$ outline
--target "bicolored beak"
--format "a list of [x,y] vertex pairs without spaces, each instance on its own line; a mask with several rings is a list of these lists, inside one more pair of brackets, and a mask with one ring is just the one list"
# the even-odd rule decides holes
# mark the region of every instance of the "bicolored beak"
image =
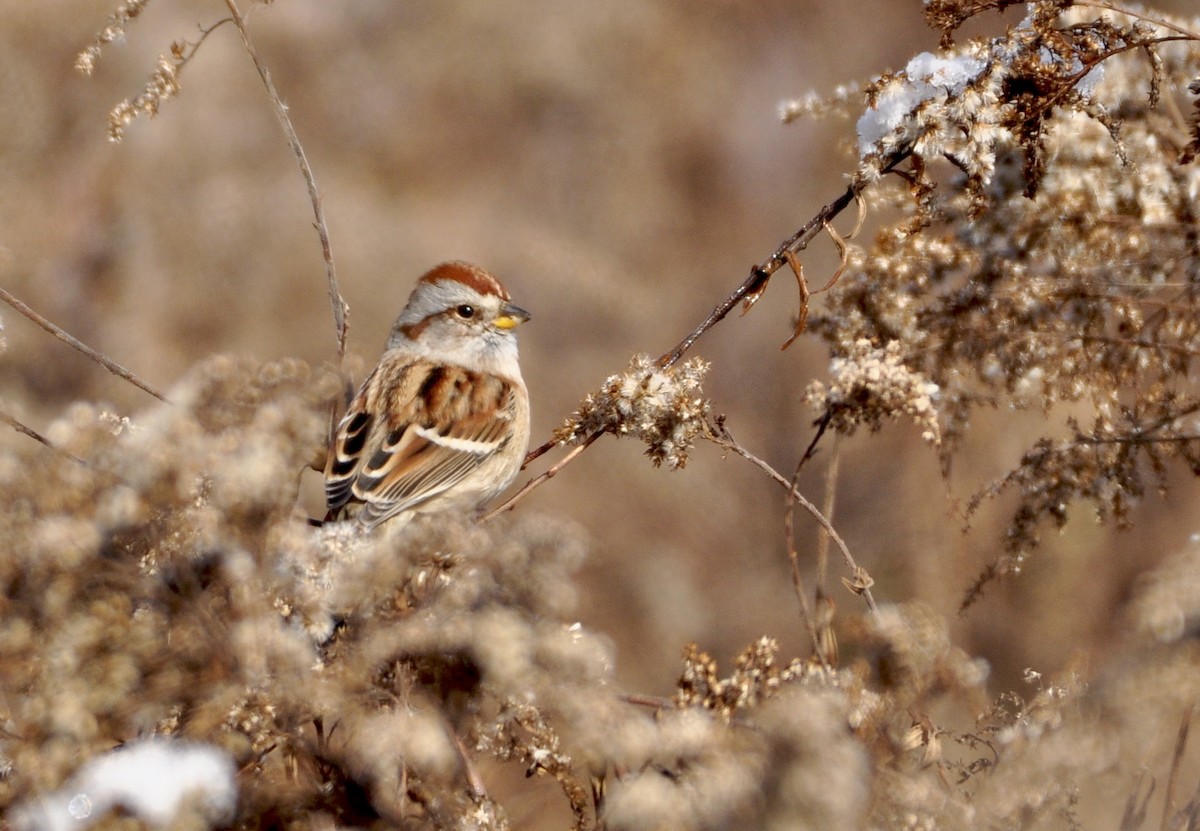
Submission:
[[507,330],[515,328],[522,323],[528,321],[531,317],[530,313],[521,308],[511,304],[506,304],[501,310],[502,314],[494,320],[494,324],[498,329]]

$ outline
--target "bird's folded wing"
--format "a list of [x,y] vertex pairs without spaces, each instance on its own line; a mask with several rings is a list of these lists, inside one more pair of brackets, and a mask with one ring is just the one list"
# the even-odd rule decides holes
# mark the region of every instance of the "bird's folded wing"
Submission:
[[[420,360],[397,368],[384,363],[364,383],[338,427],[326,465],[326,498],[333,515],[354,503],[362,503],[360,519],[371,527],[449,490],[490,458],[502,447],[510,433],[515,405],[513,386],[504,379]],[[390,372],[392,383],[380,383],[380,372]]]

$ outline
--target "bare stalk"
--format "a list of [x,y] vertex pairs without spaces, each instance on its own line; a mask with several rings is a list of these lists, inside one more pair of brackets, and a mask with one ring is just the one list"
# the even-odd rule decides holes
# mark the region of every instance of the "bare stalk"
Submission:
[[790,492],[796,503],[811,515],[828,534],[840,551],[853,576],[850,580],[845,581],[848,588],[863,596],[869,609],[875,613],[878,609],[870,590],[870,586],[873,582],[866,570],[858,565],[843,539],[821,511],[801,494],[787,478],[783,476],[766,462],[748,451],[734,440],[723,427],[708,434],[710,441],[746,459],[761,469],[771,478]]
[[[822,507],[823,514],[828,517],[833,517],[836,489],[840,466],[839,437],[835,437],[835,445],[826,474],[825,491],[825,497]],[[824,590],[828,558],[828,534],[822,529],[819,535],[817,545],[817,588],[819,593]]]
[[324,215],[320,193],[307,158],[291,120],[274,83],[268,68],[253,44],[243,16],[234,0],[225,0],[234,23],[240,34],[244,47],[254,63],[289,145],[296,157],[308,190],[315,220],[315,225],[321,244],[336,333],[338,362],[340,366],[344,357],[348,326],[349,308],[339,290],[328,230]]
[[[816,626],[816,619],[809,605],[800,570],[798,550],[795,541],[794,517],[799,476],[805,465],[815,454],[817,444],[827,429],[832,414],[827,412],[819,421],[816,433],[797,464],[788,488],[785,518],[785,533],[794,589],[800,605],[802,619],[812,642],[814,651],[821,663],[827,667],[834,661],[834,656],[828,654]],[[822,529],[818,542],[816,602],[820,603],[824,595],[823,588],[829,535]],[[823,516],[832,517],[832,505],[831,488],[827,482],[826,502],[823,506]],[[830,467],[836,472],[836,455]]]
[[48,439],[40,433],[16,419],[6,412],[0,410],[0,421],[8,425],[18,432],[23,434],[42,444],[48,448],[80,464],[86,464],[83,460],[57,447]]
[[538,476],[530,480],[517,491],[514,495],[480,518],[479,522],[488,522],[499,514],[512,509],[517,502],[531,491],[553,477],[562,469],[575,459],[603,434],[598,432],[590,435],[580,444],[572,448],[570,452],[557,463]]
[[[830,222],[852,203],[857,204],[859,211],[852,237],[857,233],[863,222],[863,206],[859,187],[851,186],[839,197],[825,206],[803,226],[779,245],[771,256],[751,269],[751,275],[728,296],[696,327],[673,348],[657,359],[657,364],[665,368],[676,364],[691,346],[710,329],[726,317],[729,312],[742,301],[752,306],[765,290],[772,275],[783,266],[796,263],[795,253],[805,249],[819,233],[830,231]],[[531,480],[510,500],[483,518],[489,519],[501,510],[511,507],[512,502],[551,477],[538,477]],[[522,465],[526,466],[555,447],[558,443],[551,439],[529,452]],[[891,171],[910,154],[897,155],[884,169],[885,173]],[[555,472],[581,452],[576,448],[555,468]],[[823,426],[804,458],[811,456],[817,441],[824,432]],[[595,434],[584,441],[579,447],[590,446],[600,435]],[[831,233],[841,251],[842,237]]]
[[[755,303],[765,290],[772,275],[782,267],[790,262],[795,254],[805,249],[844,210],[859,199],[861,187],[852,184],[843,194],[825,206],[798,230],[779,245],[770,257],[752,267],[750,274],[745,281],[712,310],[709,316],[687,335],[673,348],[658,359],[658,365],[668,367],[677,363],[691,346],[710,329],[722,320],[741,302]],[[882,173],[887,174],[911,154],[906,152],[895,157],[883,168]]]
[[1164,796],[1163,811],[1160,826],[1160,831],[1166,831],[1170,826],[1171,815],[1174,810],[1175,796],[1180,768],[1186,748],[1190,729],[1190,724],[1195,706],[1195,701],[1191,701],[1184,711],[1177,734],[1171,765]]
[[120,377],[160,400],[169,403],[165,395],[141,379],[130,371],[96,350],[83,343],[33,310],[27,305],[5,289],[0,288],[0,298],[14,309],[57,338]]
[[795,540],[794,526],[795,500],[792,495],[795,491],[795,478],[788,491],[785,515],[785,536],[794,592],[798,600],[802,622],[810,638],[813,650],[821,664],[829,667],[829,662],[824,652],[816,627],[814,618],[807,599],[807,595],[799,563],[799,556]]

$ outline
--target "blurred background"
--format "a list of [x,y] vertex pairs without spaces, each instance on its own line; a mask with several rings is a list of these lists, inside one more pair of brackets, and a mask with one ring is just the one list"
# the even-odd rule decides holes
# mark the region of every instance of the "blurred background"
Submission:
[[[641,351],[656,355],[671,347],[788,235],[845,188],[853,124],[840,120],[780,125],[779,102],[878,74],[938,45],[915,1],[684,3],[679,0],[440,2],[290,0],[252,10],[250,28],[287,104],[321,189],[342,290],[351,308],[348,366],[360,381],[419,274],[438,261],[463,257],[493,270],[534,318],[521,332],[522,361],[534,404],[534,444],[542,442],[587,393]],[[252,65],[232,26],[216,30],[182,73],[182,93],[152,121],[138,120],[119,146],[106,141],[106,112],[140,91],[159,54],[227,14],[220,0],[152,2],[121,42],[107,47],[90,79],[72,68],[115,0],[39,3],[0,1],[0,283],[46,316],[153,384],[167,389],[198,360],[216,352],[331,362],[336,340],[307,192]],[[1124,636],[1126,602],[1137,575],[1184,546],[1194,530],[1195,484],[1182,477],[1168,499],[1148,498],[1129,533],[1096,525],[1082,506],[1063,535],[1052,531],[1022,577],[994,587],[964,616],[956,610],[972,580],[998,553],[1006,505],[988,505],[965,534],[961,510],[973,492],[1011,467],[1046,423],[1000,411],[981,420],[947,480],[911,425],[842,441],[835,524],[874,579],[880,602],[923,600],[942,613],[956,643],[991,663],[993,691],[1018,688],[1026,666],[1051,675],[1069,666],[1099,672]],[[784,657],[808,654],[786,562],[783,492],[749,463],[702,444],[682,472],[654,469],[636,443],[605,438],[517,508],[574,518],[589,538],[590,557],[578,580],[580,620],[616,644],[618,680],[629,691],[669,694],[684,643],[694,640],[724,662],[764,633],[782,640]],[[813,413],[801,402],[803,387],[826,371],[828,352],[810,336],[781,353],[798,302],[793,282],[782,272],[750,316],[728,318],[692,351],[712,362],[707,391],[738,441],[789,476],[812,435]],[[2,307],[7,346],[0,358],[2,408],[39,430],[75,399],[103,400],[130,416],[155,402]],[[801,479],[803,492],[820,504],[831,441]],[[819,243],[804,261],[818,285],[836,264],[831,246]],[[845,571],[835,563],[829,583],[842,619],[863,607],[837,580]],[[816,526],[802,517],[797,541],[811,578]],[[305,498],[316,513],[316,482],[308,481]],[[562,454],[552,452],[529,471],[535,474]],[[3,445],[30,440],[6,429]]]

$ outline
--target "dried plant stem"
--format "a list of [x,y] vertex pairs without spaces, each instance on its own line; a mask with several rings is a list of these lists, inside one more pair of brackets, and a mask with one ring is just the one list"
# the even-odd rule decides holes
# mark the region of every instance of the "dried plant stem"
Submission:
[[[864,211],[860,188],[852,185],[839,197],[822,208],[813,218],[777,247],[772,255],[752,268],[750,276],[712,311],[709,316],[672,349],[658,358],[656,364],[665,368],[674,365],[697,340],[718,323],[741,301],[755,302],[765,289],[772,275],[786,264],[796,264],[795,254],[805,248],[820,232],[831,230],[829,223],[852,203],[857,205],[859,211],[854,229],[848,237],[856,235],[863,222]],[[487,519],[507,507],[528,490],[541,484],[549,477],[537,477],[526,484],[516,496],[483,518]],[[522,466],[526,466],[559,444],[551,439],[529,452]],[[898,154],[882,171],[890,172],[910,154]],[[574,451],[554,468],[556,472],[566,463],[578,455],[578,449]],[[591,445],[600,434],[588,438],[580,447]],[[833,233],[833,237],[841,250],[843,238]]]
[[1174,809],[1175,793],[1177,786],[1179,771],[1186,748],[1190,729],[1190,724],[1195,706],[1194,700],[1185,708],[1177,735],[1170,769],[1164,795],[1163,812],[1160,827],[1161,831],[1166,831],[1170,826],[1170,820]]
[[1164,20],[1155,17],[1131,7],[1120,7],[1096,0],[1074,0],[1073,6],[1088,7],[1106,10],[1129,16],[1177,33],[1188,39],[1195,39],[1200,38],[1200,34],[1193,32]]
[[830,662],[824,652],[816,627],[814,618],[807,599],[807,595],[799,563],[799,556],[795,540],[794,526],[795,500],[793,495],[795,491],[795,476],[788,490],[785,517],[785,536],[794,592],[798,600],[802,622],[810,638],[813,650],[821,664],[828,667]]
[[512,509],[517,501],[534,489],[555,476],[558,472],[576,458],[601,436],[601,433],[597,432],[590,435],[581,443],[573,448],[557,463],[538,476],[530,480],[508,499],[480,518],[480,523],[489,521],[501,513]]
[[485,784],[479,772],[462,740],[450,724],[445,724],[446,731],[454,747],[456,754],[463,769],[464,775],[471,793],[471,797],[477,801],[489,798]]
[[23,434],[42,444],[48,448],[80,464],[86,464],[82,459],[55,446],[51,441],[41,434],[0,409],[0,421],[8,425],[18,432]]
[[541,456],[558,445],[558,442],[551,438],[535,449],[528,452],[522,465],[523,468],[528,465]]
[[[764,291],[772,275],[786,264],[798,268],[795,253],[805,249],[812,240],[822,232],[828,232],[844,256],[844,238],[833,232],[830,223],[853,202],[859,209],[855,227],[849,236],[853,237],[861,228],[864,212],[860,186],[852,185],[839,197],[823,207],[815,216],[777,247],[772,255],[752,268],[750,276],[718,305],[706,318],[672,349],[657,359],[656,364],[664,369],[677,363],[691,346],[710,329],[726,317],[733,308],[743,301],[753,305]],[[543,475],[530,480],[510,499],[484,517],[484,521],[511,507],[516,500],[552,477]],[[522,465],[526,466],[558,445],[552,438],[529,452]],[[599,437],[599,433],[590,436],[552,469],[556,473]],[[891,172],[910,155],[906,152],[897,155],[882,169],[883,173]],[[823,432],[822,427],[805,457],[810,456],[817,440]],[[840,274],[841,269],[829,284],[833,283]],[[798,271],[797,278],[804,285]]]
[[674,701],[670,698],[638,693],[625,693],[618,696],[620,700],[637,706],[641,706],[656,709],[672,709],[676,706]]
[[[786,501],[785,532],[794,588],[800,605],[802,618],[812,641],[814,652],[821,663],[828,668],[835,660],[825,647],[826,642],[818,633],[815,617],[809,605],[800,570],[798,552],[795,540],[794,518],[799,476],[808,460],[814,455],[817,444],[827,429],[832,414],[828,412],[818,421],[818,429],[802,457],[797,464],[791,480]],[[817,542],[815,602],[819,605],[826,596],[824,586],[827,569],[829,533],[821,526]],[[836,450],[826,476],[825,497],[821,512],[825,518],[832,520],[839,457]]]
[[[822,506],[822,513],[831,519],[834,513],[837,481],[840,469],[840,435],[835,435],[834,447],[826,474],[825,489],[825,496]],[[822,528],[819,533],[817,544],[817,588],[819,593],[824,590],[827,572],[829,535]]]
[[7,424],[18,432],[30,437],[51,449],[55,449],[49,440],[33,429],[28,427],[4,411],[0,411],[0,420]]
[[5,289],[0,288],[0,298],[14,309],[57,338],[120,377],[160,400],[169,403],[164,394],[139,378],[133,373],[80,341],[33,310],[27,305]]
[[[712,312],[676,346],[658,359],[659,366],[668,367],[677,363],[691,346],[710,329],[726,317],[733,308],[743,301],[755,302],[765,289],[772,275],[791,260],[793,255],[805,249],[811,241],[824,231],[835,217],[860,198],[861,186],[852,185],[836,199],[822,207],[820,211],[792,235],[781,243],[770,257],[752,267],[750,274],[743,283],[714,308]],[[908,152],[897,155],[882,169],[882,173],[888,173],[909,156]]]
[[735,441],[723,426],[709,433],[708,439],[716,444],[744,458],[764,471],[767,475],[789,491],[795,502],[808,512],[829,535],[841,552],[844,560],[854,576],[853,580],[858,586],[855,591],[862,594],[869,609],[873,612],[878,610],[869,587],[869,578],[865,570],[858,565],[841,536],[816,506],[806,499],[791,482],[763,460],[751,453]]
[[244,47],[254,63],[291,149],[296,157],[309,193],[315,220],[315,226],[320,239],[336,333],[338,363],[340,367],[344,357],[348,328],[348,318],[349,308],[339,290],[328,230],[324,215],[320,193],[307,158],[291,120],[274,83],[268,68],[253,44],[243,16],[234,0],[225,0],[234,23],[240,34]]

